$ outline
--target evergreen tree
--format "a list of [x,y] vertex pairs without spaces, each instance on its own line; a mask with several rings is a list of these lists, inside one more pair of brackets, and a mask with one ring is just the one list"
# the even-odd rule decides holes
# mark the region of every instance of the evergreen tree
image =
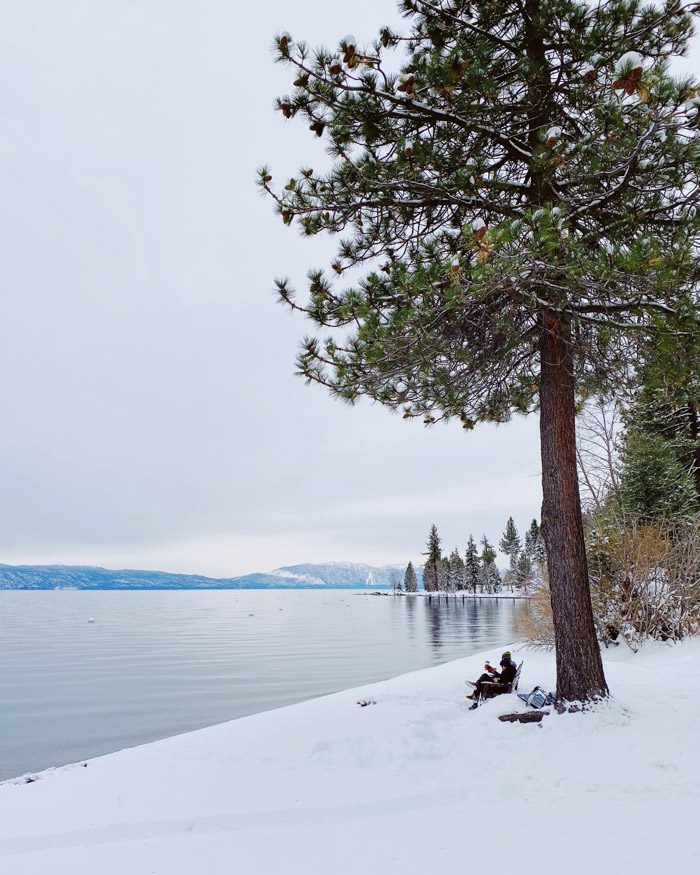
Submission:
[[451,573],[449,557],[445,556],[441,558],[439,566],[439,580],[438,587],[440,591],[447,592],[451,590]]
[[411,561],[409,561],[404,575],[403,588],[408,593],[415,593],[417,590],[417,580],[414,568]]
[[472,535],[470,533],[465,555],[465,588],[475,594],[480,581],[480,562],[477,547]]
[[641,372],[643,389],[635,397],[630,417],[638,428],[676,440],[681,438],[686,447],[682,463],[692,470],[697,497],[700,503],[700,331],[669,338],[665,336],[650,338],[649,348],[644,351],[644,366]]
[[501,579],[500,574],[495,563],[496,556],[496,552],[484,534],[481,541],[482,549],[480,567],[480,579],[482,591],[486,593],[494,593],[499,591],[501,586]]
[[516,587],[521,588],[526,585],[531,581],[533,573],[532,562],[526,551],[522,551],[519,555],[513,570],[513,580]]
[[685,519],[697,514],[698,504],[692,475],[679,459],[673,440],[666,440],[661,435],[638,431],[627,434],[621,456],[621,470],[619,486],[612,506],[621,508],[624,513],[644,523],[657,518],[670,517]]
[[482,548],[481,559],[483,564],[490,564],[495,563],[495,561],[497,554],[495,550],[488,540],[485,534],[483,535],[481,541]]
[[462,591],[465,587],[465,567],[464,562],[457,548],[455,548],[449,556],[449,589],[452,591]]
[[449,556],[443,556],[440,565],[440,590],[447,592],[451,590],[451,580],[450,561]]
[[[652,368],[646,368],[643,376],[646,382],[634,396],[624,413],[626,433],[622,443],[625,448],[630,442],[637,443],[640,435],[647,435],[663,440],[665,447],[658,441],[648,441],[647,452],[658,459],[658,454],[662,452],[670,459],[675,458],[679,468],[684,470],[692,479],[696,494],[696,499],[693,510],[700,511],[700,425],[697,411],[700,399],[700,342],[699,338],[696,362],[685,369],[686,380],[683,387],[671,385],[659,386]],[[640,444],[635,451],[643,450]],[[665,471],[667,477],[671,472]]]
[[427,543],[426,560],[423,571],[423,579],[424,589],[429,592],[440,590],[442,571],[442,558],[441,543],[436,526],[433,524],[430,530]]
[[510,570],[514,571],[522,546],[521,541],[514,522],[513,518],[509,516],[506,527],[499,544],[501,550],[509,559]]
[[[635,352],[651,336],[661,345],[696,331],[700,216],[697,180],[700,167],[697,82],[669,76],[669,60],[687,50],[696,6],[673,0],[643,6],[638,0],[492,0],[404,0],[399,4],[408,22],[402,35],[384,27],[375,43],[363,44],[347,36],[334,51],[314,50],[286,33],[276,38],[277,59],[293,69],[295,91],[277,102],[284,117],[302,117],[316,137],[326,138],[335,165],[324,174],[307,167],[278,189],[267,168],[260,169],[259,184],[275,199],[281,219],[308,234],[342,235],[330,272],[310,271],[308,301],[298,301],[287,279],[277,282],[280,299],[308,316],[323,335],[305,340],[298,361],[300,373],[350,403],[364,395],[430,423],[456,416],[468,430],[481,421],[505,421],[515,412],[540,411],[543,517],[556,644],[558,698],[575,702],[607,694],[591,608],[575,454],[576,396],[617,391]],[[356,266],[366,272],[350,288],[337,288],[335,280]],[[386,54],[398,46],[404,53],[400,76]]]
[[533,519],[529,528],[525,536],[525,541],[524,550],[530,560],[539,562],[543,562],[545,558],[545,551],[544,540],[542,536],[541,528],[536,519]]
[[491,584],[493,593],[500,593],[503,588],[503,580],[500,572],[494,561],[490,567],[489,572],[492,578]]

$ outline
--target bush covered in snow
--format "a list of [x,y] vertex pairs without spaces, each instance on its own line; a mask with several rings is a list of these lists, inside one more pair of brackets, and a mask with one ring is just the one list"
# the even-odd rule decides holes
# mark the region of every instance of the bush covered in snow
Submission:
[[[589,569],[594,616],[600,640],[606,645],[623,640],[635,651],[646,640],[678,640],[700,633],[700,516],[688,521],[658,520],[646,523],[598,518],[590,520],[587,535]],[[545,573],[531,592],[530,601],[518,620],[516,635],[535,646],[553,646],[554,640],[550,596]]]
[[700,516],[688,521],[658,519],[650,522],[599,522],[589,533],[589,565],[592,599],[601,637],[604,641],[615,640],[620,636],[635,649],[647,638],[662,640],[679,640],[700,630]]

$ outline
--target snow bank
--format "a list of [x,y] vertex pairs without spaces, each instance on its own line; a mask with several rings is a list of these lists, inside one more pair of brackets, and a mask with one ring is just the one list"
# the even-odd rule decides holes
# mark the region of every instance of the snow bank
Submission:
[[[607,676],[616,697],[593,713],[550,715],[539,725],[503,724],[495,718],[517,705],[513,697],[500,697],[474,712],[466,711],[464,679],[478,676],[486,656],[495,661],[496,651],[298,705],[261,714],[92,760],[86,764],[43,773],[35,782],[0,785],[0,871],[20,875],[147,875],[231,875],[294,875],[314,870],[325,875],[403,873],[547,873],[697,871],[700,851],[696,827],[700,763],[694,722],[700,713],[699,642],[670,647],[654,646],[635,656],[621,649],[604,652]],[[524,663],[520,690],[555,684],[552,653],[523,651],[513,655]],[[358,708],[357,699],[375,699],[376,705]]]

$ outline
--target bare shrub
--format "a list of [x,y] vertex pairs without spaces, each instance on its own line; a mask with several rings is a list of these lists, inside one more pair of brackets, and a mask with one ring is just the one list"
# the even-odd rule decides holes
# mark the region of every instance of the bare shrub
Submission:
[[622,402],[616,398],[611,399],[595,398],[586,405],[577,421],[577,463],[583,509],[590,512],[602,509],[608,496],[619,486],[619,439],[622,427]]
[[538,572],[536,581],[529,589],[529,598],[515,619],[515,631],[517,639],[526,641],[529,645],[539,647],[552,647],[554,643],[554,632],[551,603],[551,596],[547,579],[546,566],[541,562],[537,562]]
[[646,638],[662,640],[679,639],[698,632],[700,624],[700,521],[682,523],[659,520],[643,524],[635,522],[615,523],[598,521],[589,532],[589,566],[593,607],[602,641],[616,640],[620,635],[635,651]]
[[[606,645],[623,639],[635,652],[645,639],[676,640],[700,633],[700,517],[689,522],[657,521],[645,524],[597,519],[589,522],[587,537],[593,611],[599,638]],[[531,596],[516,620],[516,636],[534,646],[552,647],[554,642],[550,594],[546,579],[546,570],[540,569],[541,577],[529,592]]]

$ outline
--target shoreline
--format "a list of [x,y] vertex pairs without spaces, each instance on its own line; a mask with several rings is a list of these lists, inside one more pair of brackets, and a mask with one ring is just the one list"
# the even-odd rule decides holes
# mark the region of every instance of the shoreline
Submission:
[[146,592],[165,592],[169,593],[182,592],[211,592],[234,593],[259,592],[343,592],[360,594],[460,598],[530,598],[530,594],[502,593],[442,592],[427,592],[420,590],[414,593],[396,593],[389,587],[383,588],[371,587],[363,585],[341,586],[317,585],[319,586],[259,587],[149,587],[143,586],[135,587],[81,587],[61,586],[51,587],[7,586],[0,584],[0,592],[60,592],[64,593],[87,592],[129,592],[133,593]]
[[[466,846],[471,864],[487,871],[557,872],[575,848],[578,872],[593,871],[604,858],[609,868],[632,867],[640,875],[659,871],[672,858],[679,871],[692,871],[697,857],[691,842],[700,765],[694,741],[695,706],[700,690],[696,669],[700,640],[673,645],[648,645],[637,655],[622,647],[602,653],[613,697],[590,712],[548,716],[539,725],[501,724],[497,715],[526,707],[513,696],[498,697],[472,713],[466,710],[464,679],[477,677],[485,661],[507,646],[524,662],[520,690],[554,686],[554,654],[503,644],[466,658],[132,748],[37,775],[33,783],[6,782],[0,786],[0,858],[12,875],[69,871],[74,875],[146,875],[154,871],[175,875],[227,875],[232,870],[270,875],[301,875],[310,865],[334,875],[419,875],[436,868],[447,873],[462,871]],[[509,842],[484,842],[495,821],[507,825]],[[638,842],[639,829],[650,830],[664,822],[653,843]]]
[[[55,767],[362,684],[472,653],[505,636],[512,638],[520,603],[500,601],[436,602],[369,598],[366,591],[284,592],[255,591],[231,595],[199,593],[95,594],[17,595],[4,604],[2,627],[7,630],[6,652],[18,665],[0,684],[8,700],[2,724],[7,734],[0,755],[0,781]],[[22,641],[33,639],[38,643],[27,653]],[[56,666],[68,667],[69,684]]]
[[452,599],[463,601],[469,599],[477,600],[482,599],[503,599],[528,600],[532,598],[531,594],[521,593],[473,593],[460,591],[447,593],[445,592],[432,592],[418,591],[413,593],[401,592],[394,592],[390,590],[375,590],[368,593],[360,592],[356,594],[367,594],[375,596],[410,597],[418,597],[430,599],[443,599],[447,600]]

